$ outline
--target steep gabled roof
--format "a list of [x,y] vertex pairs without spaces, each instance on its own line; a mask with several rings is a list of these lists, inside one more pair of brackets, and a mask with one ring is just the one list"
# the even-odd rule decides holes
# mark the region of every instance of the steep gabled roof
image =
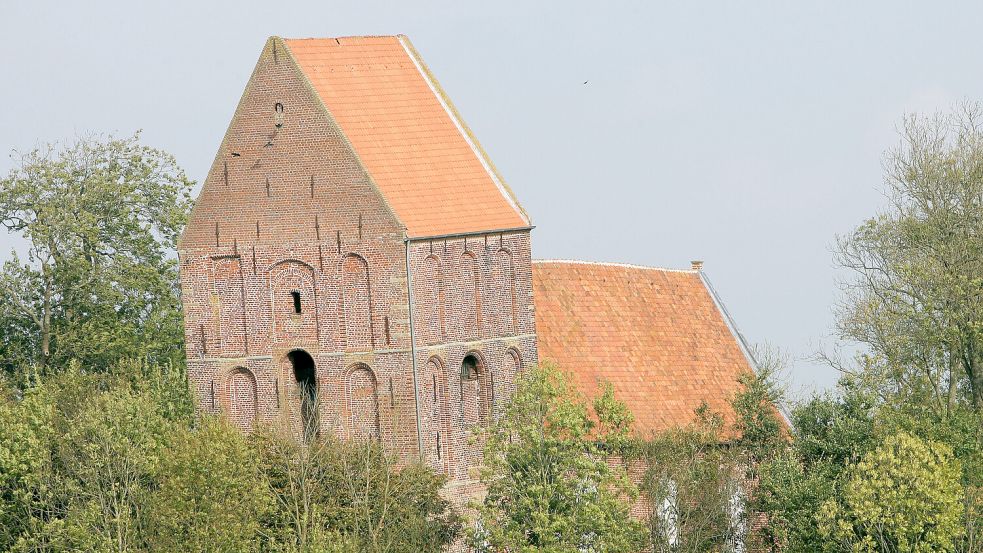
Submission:
[[348,140],[372,179],[412,238],[528,227],[529,220],[406,37],[393,36],[310,39],[284,39],[287,49]]
[[562,369],[571,373],[578,388],[590,398],[597,394],[599,382],[609,381],[613,386],[616,397],[625,402],[636,418],[636,431],[644,435],[693,422],[695,410],[705,401],[713,411],[721,413],[728,422],[734,419],[729,401],[739,389],[738,375],[753,371],[742,348],[698,272],[660,269],[623,265],[568,261],[533,261],[533,285],[540,359],[553,361]]

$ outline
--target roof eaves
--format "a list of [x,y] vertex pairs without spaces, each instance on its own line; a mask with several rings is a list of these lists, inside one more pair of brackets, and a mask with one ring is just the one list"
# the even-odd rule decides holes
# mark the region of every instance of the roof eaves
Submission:
[[404,241],[409,242],[417,242],[431,240],[437,240],[457,238],[471,236],[501,234],[519,232],[527,232],[533,230],[535,226],[524,226],[518,227],[472,231],[458,232],[446,234],[434,235],[429,235],[411,236],[407,235]]
[[517,211],[528,226],[532,227],[532,222],[528,214],[518,201],[517,197],[505,181],[470,128],[464,121],[459,112],[430,70],[407,36],[402,34],[396,35],[400,43],[444,108],[448,115],[462,134],[489,175],[509,204]]

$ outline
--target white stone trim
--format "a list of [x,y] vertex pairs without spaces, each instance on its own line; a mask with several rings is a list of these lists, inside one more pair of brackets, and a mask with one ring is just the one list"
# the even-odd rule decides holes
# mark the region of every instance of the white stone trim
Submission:
[[578,260],[554,259],[534,259],[531,263],[535,265],[546,264],[572,264],[624,268],[679,273],[689,273],[696,274],[701,271],[690,269],[678,269],[654,267],[612,262],[602,262]]
[[428,86],[475,155],[504,198],[526,224],[530,223],[522,210],[515,201],[497,176],[480,148],[474,143],[455,113],[447,103],[443,95],[438,89],[408,45],[404,36],[401,35],[397,37],[406,54],[413,62],[416,68]]

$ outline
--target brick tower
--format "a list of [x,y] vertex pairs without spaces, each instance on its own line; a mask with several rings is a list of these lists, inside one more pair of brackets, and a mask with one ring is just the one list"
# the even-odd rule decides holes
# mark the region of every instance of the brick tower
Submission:
[[473,492],[471,471],[481,453],[468,440],[469,433],[495,416],[512,392],[517,371],[537,361],[531,281],[530,221],[406,36],[288,40],[272,37],[265,45],[204,184],[179,247],[189,374],[203,411],[225,414],[245,431],[260,423],[288,426],[299,438],[310,432],[332,432],[344,437],[379,439],[405,460],[419,458],[451,477],[450,489],[463,498]]

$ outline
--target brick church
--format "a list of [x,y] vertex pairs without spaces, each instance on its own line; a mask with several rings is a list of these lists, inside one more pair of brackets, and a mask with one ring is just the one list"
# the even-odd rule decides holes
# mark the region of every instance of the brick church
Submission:
[[468,437],[502,411],[523,368],[549,358],[573,375],[576,384],[588,397],[606,380],[635,413],[638,432],[652,432],[688,422],[702,400],[726,415],[738,374],[751,370],[746,350],[699,267],[677,270],[572,261],[532,261],[531,220],[406,36],[291,40],[274,37],[266,42],[204,184],[179,247],[189,375],[204,412],[223,413],[246,431],[261,423],[286,425],[299,437],[327,431],[345,437],[379,439],[406,460],[418,458],[445,474],[459,497],[471,494],[481,451]]

